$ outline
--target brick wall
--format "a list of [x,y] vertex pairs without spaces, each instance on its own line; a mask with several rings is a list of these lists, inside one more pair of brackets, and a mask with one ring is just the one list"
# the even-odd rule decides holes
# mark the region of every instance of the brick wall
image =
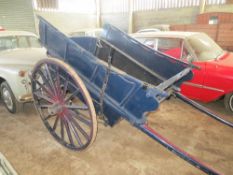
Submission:
[[218,19],[218,23],[233,23],[233,13],[219,12],[209,12],[211,13],[206,13],[198,15],[196,21],[197,24],[209,24],[209,19],[214,16],[215,17],[219,18]]

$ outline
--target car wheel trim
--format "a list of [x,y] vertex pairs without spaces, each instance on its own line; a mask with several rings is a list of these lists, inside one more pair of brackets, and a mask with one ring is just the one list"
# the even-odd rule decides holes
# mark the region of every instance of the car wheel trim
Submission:
[[8,109],[12,110],[13,108],[13,101],[10,93],[7,88],[4,87],[3,90],[3,95],[2,93],[4,102]]

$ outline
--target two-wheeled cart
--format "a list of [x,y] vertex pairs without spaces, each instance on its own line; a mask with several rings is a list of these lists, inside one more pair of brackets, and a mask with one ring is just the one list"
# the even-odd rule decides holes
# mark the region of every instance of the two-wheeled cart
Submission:
[[213,114],[200,105],[185,97],[179,93],[179,88],[182,82],[192,79],[192,71],[193,66],[185,63],[153,50],[143,45],[111,25],[105,25],[104,31],[101,38],[85,37],[77,37],[69,38],[60,32],[41,17],[39,17],[40,21],[39,27],[41,43],[47,48],[48,53],[52,58],[46,59],[38,62],[31,74],[32,91],[35,105],[46,127],[54,138],[61,144],[70,149],[79,151],[85,149],[92,144],[95,139],[97,132],[97,113],[107,125],[114,126],[119,120],[124,119],[137,128],[186,161],[208,174],[219,174],[219,173],[171,143],[157,132],[148,126],[146,114],[151,111],[155,111],[163,101],[174,95],[212,117],[229,126],[232,127],[232,123],[228,122]]

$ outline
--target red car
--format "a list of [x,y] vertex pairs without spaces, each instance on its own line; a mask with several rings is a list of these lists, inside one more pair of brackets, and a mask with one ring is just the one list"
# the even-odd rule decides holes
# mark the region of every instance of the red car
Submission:
[[197,100],[204,102],[209,102],[214,101],[223,97],[225,106],[229,111],[233,112],[233,53],[225,51],[219,46],[209,37],[205,33],[189,32],[176,32],[170,31],[168,32],[156,32],[136,33],[132,35],[135,39],[156,50],[162,52],[182,61],[191,63],[199,67],[201,69],[193,69],[194,77],[191,81],[185,82],[181,87],[181,92],[188,97],[192,99]]

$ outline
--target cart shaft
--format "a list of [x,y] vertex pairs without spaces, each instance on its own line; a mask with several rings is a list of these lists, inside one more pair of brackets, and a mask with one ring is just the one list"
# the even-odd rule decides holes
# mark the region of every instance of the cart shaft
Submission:
[[218,172],[202,162],[198,160],[194,157],[186,152],[179,148],[175,145],[162,136],[147,125],[138,125],[140,126],[135,126],[150,137],[175,154],[189,163],[207,174],[214,175],[219,175],[222,174]]
[[200,111],[206,114],[212,118],[232,128],[233,128],[233,123],[230,122],[225,120],[212,112],[205,107],[194,101],[190,99],[179,93],[176,93],[176,96],[183,101],[188,104],[194,107]]

